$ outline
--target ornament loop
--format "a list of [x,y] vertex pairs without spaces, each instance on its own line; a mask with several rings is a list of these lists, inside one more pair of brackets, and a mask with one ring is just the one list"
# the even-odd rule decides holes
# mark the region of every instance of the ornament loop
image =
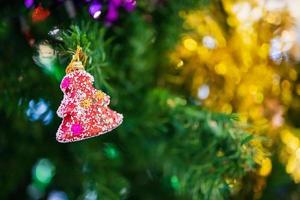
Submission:
[[66,71],[67,74],[72,72],[76,70],[84,70],[84,65],[86,64],[87,58],[86,54],[83,52],[82,48],[78,45],[77,44],[77,49],[69,65],[67,66]]

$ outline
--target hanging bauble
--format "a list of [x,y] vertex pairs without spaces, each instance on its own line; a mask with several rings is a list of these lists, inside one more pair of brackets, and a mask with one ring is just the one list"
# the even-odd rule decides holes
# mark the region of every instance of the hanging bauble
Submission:
[[78,47],[75,55],[66,70],[67,75],[63,79],[61,83],[61,90],[63,91],[64,95],[63,101],[57,111],[59,117],[64,118],[57,132],[56,137],[57,141],[64,143],[77,141],[101,135],[114,129],[122,123],[123,117],[122,115],[110,109],[108,106],[110,102],[110,97],[100,90],[95,89],[93,86],[94,79],[92,75],[85,71],[83,66],[86,60],[81,48]]

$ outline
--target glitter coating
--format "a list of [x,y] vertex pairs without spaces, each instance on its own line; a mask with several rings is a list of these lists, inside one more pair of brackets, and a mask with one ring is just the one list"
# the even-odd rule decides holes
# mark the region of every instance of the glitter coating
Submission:
[[65,76],[62,81],[60,87],[64,94],[64,97],[57,111],[59,117],[64,118],[56,134],[57,141],[63,143],[79,141],[85,139],[101,135],[114,129],[122,123],[123,119],[123,115],[111,110],[108,106],[110,102],[110,97],[103,92],[94,88],[93,85],[94,79],[92,75],[83,70],[78,70],[70,73]]

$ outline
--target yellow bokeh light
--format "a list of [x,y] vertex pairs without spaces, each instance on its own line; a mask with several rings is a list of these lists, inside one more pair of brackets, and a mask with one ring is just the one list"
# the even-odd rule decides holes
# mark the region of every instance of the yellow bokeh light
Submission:
[[282,89],[286,90],[290,89],[291,85],[289,81],[285,80],[284,80],[281,85],[282,85]]
[[264,95],[260,92],[258,92],[255,96],[254,100],[255,100],[256,103],[261,104],[262,103],[264,99]]
[[184,39],[183,43],[185,48],[190,51],[195,51],[197,48],[197,43],[194,39],[190,38],[185,38],[187,39]]
[[291,79],[292,80],[296,80],[298,76],[297,71],[295,69],[291,69],[289,72],[289,76]]
[[226,64],[224,63],[220,63],[216,65],[215,68],[216,73],[222,75],[226,74],[227,68]]
[[[286,169],[295,181],[300,181],[300,141],[285,117],[288,110],[296,108],[300,109],[300,103],[296,100],[300,97],[300,84],[297,84],[298,76],[298,70],[293,63],[293,59],[284,59],[289,57],[290,40],[295,36],[289,36],[290,32],[287,28],[290,23],[286,23],[288,18],[287,13],[267,11],[259,6],[256,0],[249,0],[247,6],[242,9],[233,9],[237,4],[244,5],[245,1],[241,0],[233,1],[223,0],[219,2],[224,9],[226,20],[221,22],[214,12],[207,10],[198,10],[186,12],[181,15],[184,21],[185,27],[190,31],[182,37],[181,43],[172,52],[172,57],[176,58],[172,63],[178,67],[183,65],[182,60],[185,66],[173,74],[178,80],[179,87],[185,86],[191,94],[197,97],[199,85],[209,82],[209,96],[201,106],[214,111],[228,113],[235,112],[239,114],[240,123],[251,123],[255,128],[253,134],[260,133],[265,134],[270,143],[267,148],[271,150],[280,145],[280,155],[286,155],[280,157],[280,161],[286,164]],[[266,176],[271,172],[272,166],[270,158],[264,153],[258,153],[254,161],[261,167],[258,172],[262,176]],[[210,49],[206,47],[202,39],[206,36],[211,36],[218,45]],[[282,38],[288,40],[277,42]],[[226,29],[222,23],[227,23]],[[294,92],[299,96],[295,98]]]
[[259,169],[259,174],[262,176],[268,176],[270,173],[272,169],[272,164],[270,159],[268,158],[264,158],[262,161],[260,171]]
[[179,68],[181,68],[184,64],[185,63],[181,60],[177,63],[176,67]]

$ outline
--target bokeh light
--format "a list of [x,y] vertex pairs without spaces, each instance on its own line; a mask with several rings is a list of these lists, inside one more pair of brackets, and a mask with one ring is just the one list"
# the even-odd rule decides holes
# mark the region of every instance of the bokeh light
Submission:
[[34,4],[34,0],[24,0],[24,4],[26,8],[31,8]]
[[101,14],[102,10],[101,12],[102,7],[100,3],[98,1],[94,0],[89,6],[89,12],[91,16],[95,19],[99,18]]
[[198,90],[198,97],[202,100],[208,98],[210,91],[210,90],[208,85],[204,84],[205,85],[201,85]]
[[52,121],[53,117],[53,111],[49,108],[49,104],[43,99],[39,99],[38,101],[32,100],[29,101],[28,107],[26,111],[26,114],[29,119],[29,120],[34,121],[38,121],[38,120],[42,121],[45,125],[47,125]]
[[176,190],[179,190],[180,186],[180,183],[178,177],[175,175],[171,176],[171,179],[170,180],[172,188]]
[[48,196],[47,200],[68,200],[68,197],[66,193],[62,191],[58,191],[54,190],[56,191],[51,191]]
[[40,159],[34,166],[32,170],[32,174],[34,182],[36,182],[42,185],[47,186],[51,181],[55,173],[55,167],[50,160],[43,158],[44,159]]
[[96,191],[94,190],[88,190],[85,192],[84,199],[85,200],[97,200],[98,199],[98,195]]
[[118,157],[119,155],[119,153],[116,147],[112,144],[106,144],[105,149],[104,147],[104,152],[107,157],[111,159],[114,159]]

